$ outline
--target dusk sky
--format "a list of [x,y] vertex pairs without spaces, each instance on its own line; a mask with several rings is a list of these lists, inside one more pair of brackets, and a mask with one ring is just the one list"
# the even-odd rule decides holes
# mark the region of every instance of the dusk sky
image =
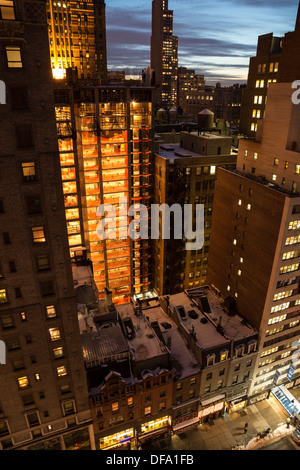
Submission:
[[[179,66],[184,66],[196,70],[196,73],[205,74],[206,84],[215,84],[218,80],[223,85],[246,82],[250,57],[256,54],[257,39],[259,35],[270,33],[279,36],[294,30],[299,0],[169,0],[169,9],[173,11],[174,18],[173,29],[173,34],[178,36],[179,45],[178,50]],[[133,73],[139,73],[150,65],[150,49],[152,0],[106,0],[108,66],[109,70],[124,69]]]

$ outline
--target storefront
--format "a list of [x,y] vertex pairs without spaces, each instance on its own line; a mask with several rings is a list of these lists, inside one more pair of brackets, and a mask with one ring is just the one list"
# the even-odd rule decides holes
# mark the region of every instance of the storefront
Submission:
[[196,427],[199,423],[198,411],[186,417],[182,417],[173,421],[172,428],[173,434],[178,434],[180,433]]
[[164,417],[141,424],[141,431],[139,437],[140,442],[146,442],[146,441],[158,438],[167,438],[170,434],[170,430],[171,416],[164,416]]
[[124,430],[111,435],[106,436],[99,439],[100,450],[110,450],[114,449],[125,450],[134,450],[136,447],[136,441],[134,429],[130,428],[131,429]]
[[297,416],[296,417],[300,418],[300,404],[296,398],[289,392],[285,385],[281,385],[274,387],[271,391],[272,394],[291,417]]
[[230,401],[229,400],[225,402],[225,406],[227,411],[229,414],[233,412],[239,411],[245,408],[247,403],[247,395],[244,395],[244,396],[236,398]]
[[223,394],[209,399],[201,402],[202,409],[198,412],[198,417],[201,423],[204,423],[209,421],[220,417],[223,415],[225,402],[225,395]]

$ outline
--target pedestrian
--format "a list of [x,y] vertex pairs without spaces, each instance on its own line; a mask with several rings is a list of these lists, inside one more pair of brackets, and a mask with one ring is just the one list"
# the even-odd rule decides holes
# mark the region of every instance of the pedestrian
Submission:
[[244,429],[244,433],[246,433],[248,430],[248,423],[245,423]]

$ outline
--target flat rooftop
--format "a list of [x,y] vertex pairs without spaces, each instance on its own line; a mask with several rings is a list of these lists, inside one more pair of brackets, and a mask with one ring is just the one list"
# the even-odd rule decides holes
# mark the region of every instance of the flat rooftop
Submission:
[[[175,313],[182,327],[189,333],[194,333],[198,345],[203,349],[208,349],[232,341],[237,341],[257,334],[257,330],[247,323],[240,315],[236,314],[233,316],[228,314],[224,309],[224,303],[223,299],[214,293],[209,286],[205,286],[195,289],[191,289],[186,292],[183,292],[169,296],[169,305]],[[202,298],[202,305],[198,303]]]
[[103,362],[107,359],[120,354],[129,353],[129,347],[127,342],[119,325],[117,324],[106,324],[105,326],[97,329],[97,330],[90,333],[85,333],[81,334],[82,347],[84,360],[87,367],[99,364]]
[[[205,159],[212,159],[215,155],[205,155],[198,153],[185,149],[178,144],[160,144],[158,149],[157,154],[162,157],[170,160],[170,163],[173,163],[175,159],[190,158],[196,158],[200,159],[201,157],[205,162]],[[230,154],[216,155],[217,158],[228,156],[235,155],[237,154],[232,150]]]
[[168,352],[168,350],[161,340],[158,338],[146,317],[143,313],[137,315],[134,310],[133,304],[129,303],[130,304],[118,305],[116,307],[121,319],[125,323],[127,319],[131,320],[134,330],[134,334],[132,338],[127,338],[128,344],[132,353],[133,359],[135,362],[149,360],[147,359],[156,358],[163,355],[165,356]]
[[174,371],[176,379],[181,379],[200,372],[200,367],[198,362],[188,347],[176,324],[164,311],[161,307],[159,301],[153,301],[151,307],[146,308],[143,310],[144,314],[148,316],[152,322],[157,322],[159,326],[165,342],[171,353],[172,359],[172,367]]

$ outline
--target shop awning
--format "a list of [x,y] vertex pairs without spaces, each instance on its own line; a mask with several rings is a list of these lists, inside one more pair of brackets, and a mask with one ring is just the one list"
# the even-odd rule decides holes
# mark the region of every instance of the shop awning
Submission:
[[173,432],[177,432],[180,429],[186,428],[197,424],[199,423],[199,419],[198,416],[193,418],[192,418],[188,420],[182,421],[179,423],[173,426]]
[[271,391],[271,392],[278,401],[284,408],[289,414],[291,416],[296,416],[300,418],[300,404],[297,400],[289,391],[284,385],[274,387]]
[[201,402],[201,406],[204,407],[211,404],[221,400],[224,400],[225,398],[225,394],[220,394],[220,395],[212,397],[206,400],[202,401]]

